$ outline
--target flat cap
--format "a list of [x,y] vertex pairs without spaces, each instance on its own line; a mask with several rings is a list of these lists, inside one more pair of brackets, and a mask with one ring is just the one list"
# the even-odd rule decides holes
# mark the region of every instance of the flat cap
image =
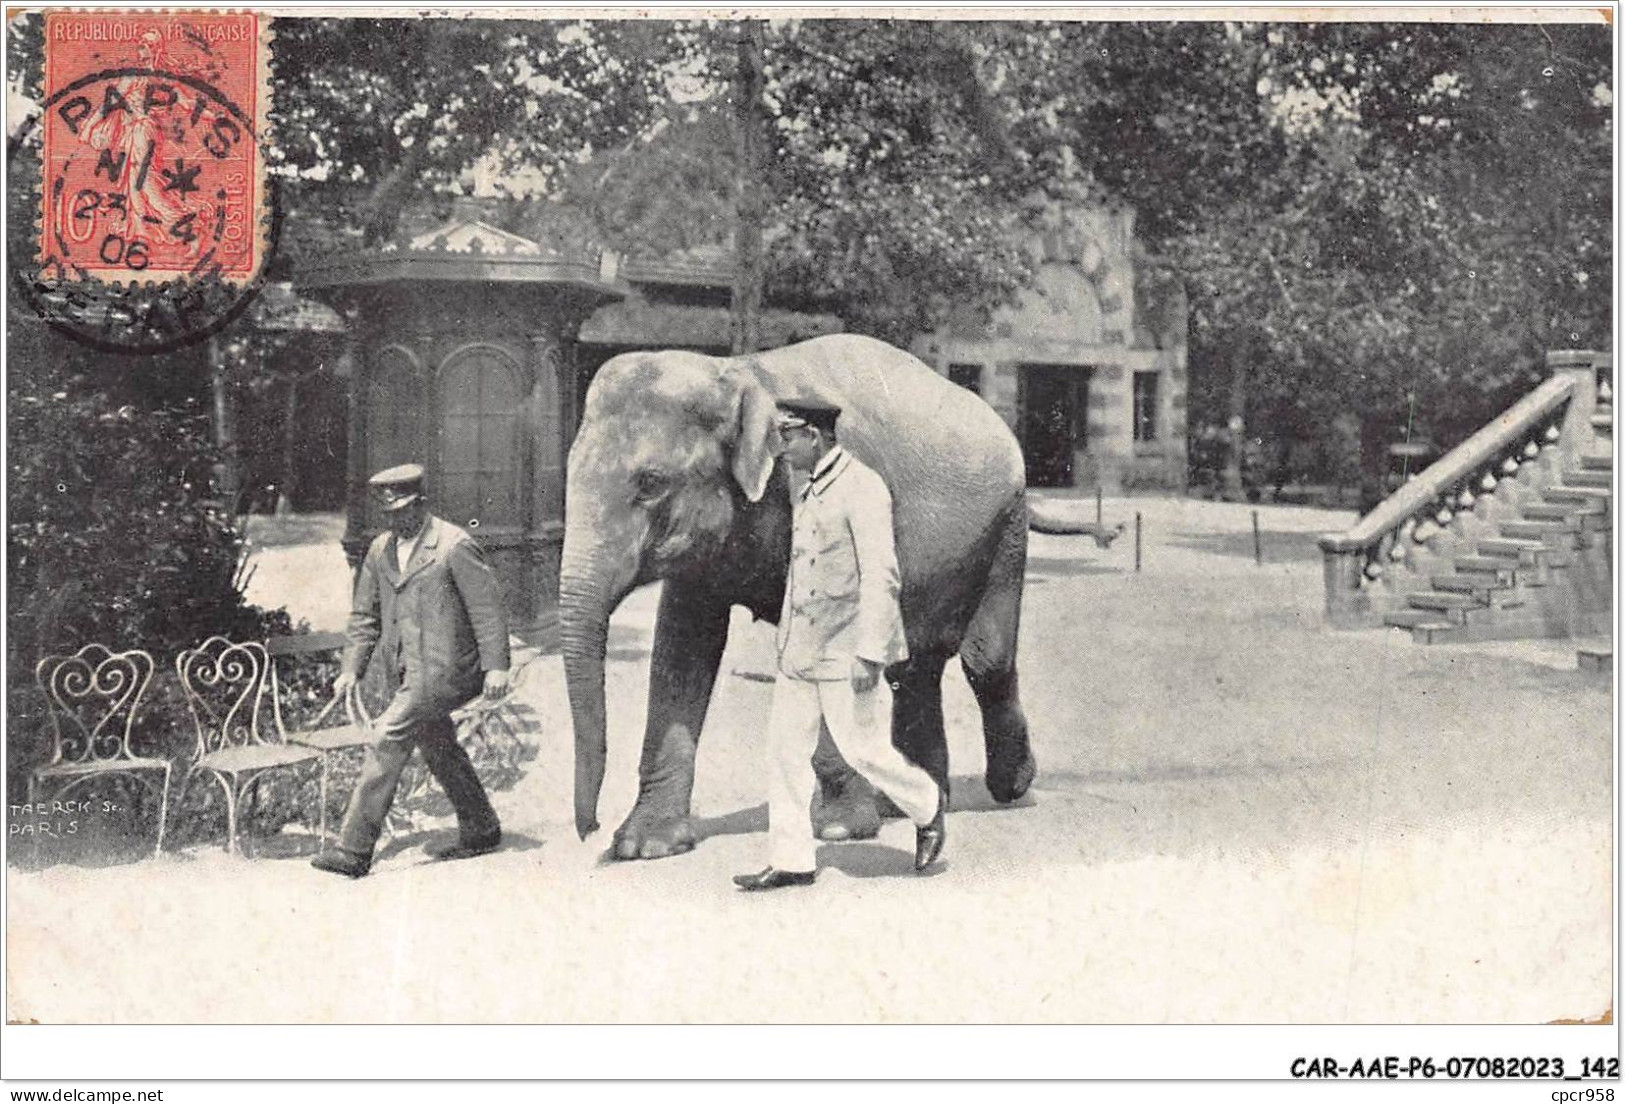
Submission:
[[792,428],[808,424],[832,431],[841,412],[840,406],[819,399],[808,397],[793,397],[777,401],[777,405],[780,411],[779,424],[781,428]]
[[385,510],[392,511],[406,507],[421,498],[424,490],[425,470],[420,464],[408,463],[380,471],[369,479],[369,484]]

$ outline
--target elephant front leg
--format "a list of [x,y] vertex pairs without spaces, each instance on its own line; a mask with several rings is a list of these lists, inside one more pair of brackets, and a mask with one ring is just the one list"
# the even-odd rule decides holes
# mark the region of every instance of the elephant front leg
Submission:
[[655,626],[645,738],[640,765],[640,789],[634,808],[615,834],[612,852],[617,859],[655,859],[691,851],[696,841],[690,814],[697,747],[727,636],[729,603],[672,579],[665,584]]

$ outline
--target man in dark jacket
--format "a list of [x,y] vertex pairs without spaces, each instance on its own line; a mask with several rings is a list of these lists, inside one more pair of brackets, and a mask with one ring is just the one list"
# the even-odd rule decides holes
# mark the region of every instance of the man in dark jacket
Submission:
[[439,859],[465,858],[493,851],[501,844],[500,824],[470,760],[457,741],[450,712],[480,693],[493,700],[507,693],[510,661],[507,630],[498,583],[479,545],[464,530],[430,514],[424,496],[424,470],[411,463],[380,472],[369,481],[390,521],[390,530],[373,541],[359,572],[348,629],[349,645],[333,689],[335,698],[349,693],[363,675],[379,643],[398,680],[396,694],[376,722],[376,732],[345,815],[337,847],[322,852],[311,862],[316,868],[353,877],[365,876],[401,775],[415,746],[454,806],[460,829],[459,843],[435,852]]

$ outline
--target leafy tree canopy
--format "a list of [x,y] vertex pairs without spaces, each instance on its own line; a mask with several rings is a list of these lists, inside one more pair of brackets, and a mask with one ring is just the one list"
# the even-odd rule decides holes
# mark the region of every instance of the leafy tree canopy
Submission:
[[[1413,408],[1452,433],[1483,420],[1550,347],[1605,344],[1610,337],[1612,78],[1608,27],[1572,25],[866,21],[786,19],[764,27],[760,115],[768,146],[763,226],[769,287],[781,297],[817,301],[842,313],[851,327],[905,342],[959,304],[985,310],[1008,298],[1030,275],[1013,233],[1058,206],[1083,200],[1128,203],[1154,256],[1185,282],[1192,308],[1193,422],[1231,410],[1318,425],[1338,411]],[[740,26],[729,22],[493,20],[281,19],[276,78],[278,171],[285,183],[290,265],[307,245],[340,232],[381,238],[416,200],[475,187],[585,207],[613,245],[643,255],[729,244],[735,231],[738,105],[731,102]],[[12,34],[13,86],[24,89],[37,46],[23,18]]]

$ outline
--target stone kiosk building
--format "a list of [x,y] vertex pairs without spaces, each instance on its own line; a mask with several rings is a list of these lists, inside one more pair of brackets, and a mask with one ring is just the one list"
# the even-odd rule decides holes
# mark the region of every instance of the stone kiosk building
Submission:
[[1015,430],[1025,455],[1030,487],[1099,487],[1109,494],[1138,489],[1184,490],[1186,483],[1187,304],[1175,281],[1159,281],[1135,244],[1132,211],[1087,208],[1072,211],[1030,244],[1040,262],[1034,284],[984,326],[960,317],[915,343],[912,350],[939,371],[983,396]]
[[[625,264],[583,234],[553,234],[546,245],[469,216],[380,247],[332,254],[304,268],[297,286],[339,308],[349,318],[349,411],[345,551],[353,570],[385,522],[364,489],[371,472],[411,460],[425,464],[435,512],[473,532],[494,560],[515,626],[535,625],[553,616],[563,527],[566,460],[592,376],[609,357],[630,349],[686,348],[718,355],[728,352],[730,269],[721,251]],[[766,309],[761,327],[764,347],[840,330],[833,316]]]
[[563,527],[563,475],[575,402],[571,352],[577,327],[594,308],[628,294],[614,273],[613,258],[588,248],[548,247],[474,219],[458,219],[402,242],[327,257],[305,269],[299,286],[344,311],[350,321],[351,358],[346,553],[354,569],[384,521],[364,489],[370,472],[411,460],[425,463],[435,512],[475,533],[493,559],[516,623],[535,623],[553,604]]

